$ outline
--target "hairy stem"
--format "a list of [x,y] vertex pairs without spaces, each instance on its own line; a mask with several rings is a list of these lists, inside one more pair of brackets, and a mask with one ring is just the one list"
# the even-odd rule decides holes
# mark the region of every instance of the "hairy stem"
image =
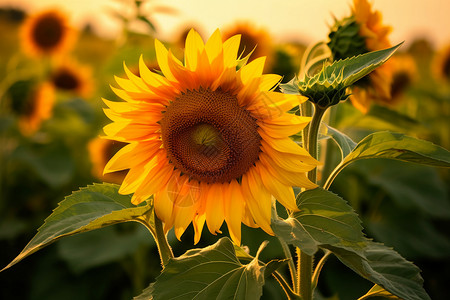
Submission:
[[174,257],[172,250],[167,240],[167,238],[164,232],[163,227],[161,220],[158,219],[155,212],[154,213],[155,230],[156,234],[155,237],[157,244],[163,268],[165,267],[169,260],[169,259]]
[[272,274],[282,287],[286,294],[289,300],[302,300],[302,297],[297,294],[292,290],[283,277],[283,276],[276,271],[273,273]]
[[[298,259],[298,279],[297,286],[301,296],[303,300],[311,300],[313,292],[312,284],[313,262],[313,257],[306,254],[297,249]],[[318,134],[322,118],[326,110],[319,107],[315,104],[315,110],[311,121],[309,125],[307,143],[304,145],[310,154],[313,158],[318,159]],[[317,183],[317,172],[316,168],[308,172],[308,177],[312,182]]]

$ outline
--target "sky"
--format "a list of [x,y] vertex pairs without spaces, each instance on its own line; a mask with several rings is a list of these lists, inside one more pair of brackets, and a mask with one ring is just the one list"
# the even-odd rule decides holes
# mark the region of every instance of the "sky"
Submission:
[[[311,43],[326,39],[330,26],[333,22],[333,15],[339,18],[349,16],[351,0],[202,0],[151,0],[148,5],[150,10],[162,6],[168,6],[173,8],[178,12],[174,15],[155,13],[150,16],[157,26],[158,32],[157,37],[163,40],[168,40],[175,35],[178,30],[188,24],[195,24],[207,35],[211,34],[216,28],[223,28],[230,25],[237,20],[248,20],[256,25],[269,31],[276,41],[284,41],[288,39]],[[382,12],[384,23],[392,26],[391,42],[395,44],[404,40],[407,47],[415,38],[426,37],[437,47],[442,47],[450,43],[450,0],[372,0],[373,7]],[[112,38],[117,35],[120,28],[108,12],[114,9],[123,9],[122,3],[130,0],[68,0],[64,1],[56,0],[0,0],[0,6],[8,5],[16,7],[21,7],[31,12],[51,7],[59,7],[70,13],[73,23],[79,26],[83,26],[88,22],[92,24],[95,31],[103,36]]]

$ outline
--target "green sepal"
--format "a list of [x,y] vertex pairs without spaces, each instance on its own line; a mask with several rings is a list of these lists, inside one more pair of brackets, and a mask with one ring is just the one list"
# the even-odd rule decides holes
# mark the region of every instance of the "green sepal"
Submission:
[[324,64],[321,71],[313,76],[308,76],[306,73],[304,77],[298,81],[294,80],[287,84],[282,86],[283,90],[291,91],[294,88],[286,85],[296,85],[299,93],[309,98],[309,100],[323,109],[336,104],[347,99],[350,94],[347,92],[347,88],[362,78],[387,61],[401,45],[403,42],[395,46],[387,49],[366,53],[358,56],[336,61],[330,65]]

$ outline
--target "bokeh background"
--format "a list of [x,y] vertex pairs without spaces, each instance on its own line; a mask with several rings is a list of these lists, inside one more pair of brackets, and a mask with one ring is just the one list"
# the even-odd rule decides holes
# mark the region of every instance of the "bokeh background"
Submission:
[[[322,0],[316,1],[217,1],[195,0],[146,1],[139,4],[131,0],[65,1],[0,1],[0,268],[4,267],[19,253],[59,202],[79,188],[97,182],[120,182],[123,173],[103,176],[101,171],[105,163],[122,145],[98,138],[108,120],[104,115],[102,98],[118,100],[108,85],[116,86],[114,76],[124,76],[123,61],[136,75],[139,56],[143,54],[147,67],[157,70],[153,45],[155,37],[167,44],[181,58],[184,39],[189,28],[194,27],[206,39],[217,27],[225,34],[242,33],[247,50],[258,44],[253,57],[268,56],[266,72],[283,74],[285,83],[298,72],[303,52],[309,44],[327,39],[334,16],[340,18],[349,15],[351,1]],[[433,299],[448,299],[447,285],[450,278],[450,225],[449,174],[447,170],[382,160],[354,162],[337,178],[331,189],[348,200],[360,215],[368,236],[391,246],[422,269],[426,289]],[[347,102],[340,104],[328,122],[357,141],[369,133],[379,130],[391,130],[431,141],[445,148],[450,149],[450,36],[449,1],[402,1],[378,0],[371,3],[383,14],[384,23],[393,26],[390,38],[393,44],[404,40],[405,44],[394,58],[397,77],[394,106],[375,105],[366,113],[362,113]],[[161,272],[156,246],[145,228],[137,224],[122,224],[63,239],[0,274],[0,299],[130,299],[140,293]],[[67,49],[44,55],[37,55],[23,33],[27,18],[51,8],[61,13],[72,35]],[[372,286],[334,259],[330,259],[324,269],[319,288],[323,299],[357,299]],[[260,258],[267,259],[283,256],[277,240],[258,230],[243,228],[243,244],[254,254],[263,239],[271,242]],[[324,138],[322,150],[327,149],[327,167],[320,171],[324,179],[339,159],[339,150]],[[192,247],[193,233],[190,227],[179,242],[170,234],[175,254],[179,255]],[[274,284],[268,283],[264,290],[263,299],[284,299],[284,293]],[[199,248],[215,242],[218,237],[210,235],[205,230]]]

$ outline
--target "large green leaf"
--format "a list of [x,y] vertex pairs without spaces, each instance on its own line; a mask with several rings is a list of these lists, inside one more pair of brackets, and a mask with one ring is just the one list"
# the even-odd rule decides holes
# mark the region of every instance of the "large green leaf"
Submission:
[[327,135],[328,135],[334,140],[341,150],[342,158],[343,159],[348,155],[350,154],[352,150],[356,147],[357,144],[349,137],[345,134],[334,128],[330,126],[326,125],[327,129]]
[[439,146],[427,141],[418,139],[398,133],[385,132],[374,133],[361,140],[350,154],[346,156],[342,162],[336,167],[323,187],[328,189],[332,182],[339,172],[349,164],[354,161],[362,159],[375,158],[385,158],[398,160],[426,165],[450,168],[450,152]]
[[316,189],[302,192],[297,198],[297,205],[301,211],[292,213],[287,219],[273,220],[271,226],[275,234],[286,242],[300,248],[305,254],[312,255],[317,251],[319,246],[326,244],[341,246],[359,245],[364,239],[361,223],[357,215],[349,205],[340,197],[330,192],[317,187]]
[[143,294],[134,299],[148,299],[191,299],[259,299],[262,294],[262,287],[264,284],[264,274],[265,266],[258,263],[258,254],[248,265],[242,265],[236,256],[232,242],[227,238],[222,238],[215,244],[202,249],[195,249],[187,251],[185,254],[177,258],[171,259],[155,282],[145,289]]
[[153,209],[152,203],[148,203],[137,207],[131,204],[131,197],[127,195],[119,195],[118,190],[119,186],[112,184],[105,183],[103,184],[95,184],[82,189],[65,198],[47,219],[43,225],[38,229],[38,232],[17,257],[9,264],[5,267],[2,271],[10,267],[31,254],[39,250],[63,237],[104,227],[110,225],[129,221],[144,222],[152,226],[151,212]]
[[381,244],[367,240],[365,249],[355,249],[343,247],[336,247],[328,245],[322,246],[332,251],[340,261],[361,276],[381,286],[391,293],[405,300],[423,300],[430,299],[423,287],[423,280],[420,274],[420,270],[413,264],[402,257],[395,251]]
[[360,300],[364,300],[373,297],[382,297],[386,299],[392,299],[401,300],[400,298],[394,295],[393,295],[378,285],[374,285],[365,295],[357,299]]

